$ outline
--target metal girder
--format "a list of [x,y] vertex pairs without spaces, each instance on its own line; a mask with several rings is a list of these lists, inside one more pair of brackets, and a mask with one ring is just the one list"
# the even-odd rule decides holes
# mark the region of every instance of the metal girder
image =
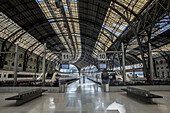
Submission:
[[2,49],[4,45],[5,46],[7,41],[11,38],[15,36],[16,34],[22,30],[23,29],[20,29],[18,30],[10,35],[11,36],[7,36],[9,37],[4,40],[6,41],[3,41],[2,45]]
[[129,53],[127,53],[126,56],[130,56],[131,57],[139,62],[141,62],[143,61],[136,56]]
[[25,51],[24,56],[23,69],[23,71],[26,71],[27,66],[29,58],[32,54],[41,44],[38,45],[31,51],[30,52],[29,56],[28,54],[27,56],[28,49]]
[[[82,20],[79,19],[80,21],[75,21],[75,20],[53,20],[53,21],[50,21],[50,23],[53,23],[53,22],[65,22],[66,21],[66,22],[75,22],[75,23],[79,23],[80,25],[85,25],[85,26],[88,26],[88,28],[92,28],[91,26],[89,26],[89,24],[87,24],[87,22],[93,23],[92,21],[86,20],[86,21]],[[103,29],[105,29],[106,31],[110,32],[113,36],[115,36],[116,38],[120,38],[116,36],[115,34],[109,31],[106,28],[103,27]],[[99,33],[102,32],[100,29],[97,29],[97,28],[93,27],[93,29],[95,29],[96,31],[99,31]],[[96,24],[96,27],[97,25],[99,26],[98,24]],[[96,37],[96,38],[98,38]],[[81,22],[80,21],[81,21]]]
[[[97,38],[83,33],[81,33],[81,36],[87,37],[86,38],[88,41],[92,41],[92,42],[96,41],[95,38]],[[106,44],[102,42],[97,40],[97,42],[101,43],[102,45],[107,46]],[[64,33],[63,35],[67,36],[67,33]],[[58,35],[62,34],[60,32],[60,34],[56,34]],[[72,34],[73,34],[73,33],[72,32]],[[88,38],[89,39],[87,39],[87,38]]]
[[[13,40],[7,48],[8,49],[4,50],[2,51],[5,52],[9,51],[12,46],[20,37],[26,33],[27,32],[23,32],[23,33],[19,35],[16,39]],[[2,69],[3,67],[5,62],[6,56],[8,54],[4,54],[2,55],[0,61],[1,59],[0,66]],[[3,47],[2,49],[4,49]],[[3,44],[3,46],[4,46],[4,45]]]
[[[110,0],[112,1],[118,5],[122,7],[126,10],[133,14],[139,21],[140,18],[142,18],[138,15],[132,10],[127,7],[116,0]],[[102,0],[98,0],[100,1]]]
[[[10,2],[8,0],[4,2],[8,4],[8,7],[7,7],[9,9],[10,6],[11,10],[13,10],[14,11],[15,10],[15,12],[16,12],[14,16],[17,16],[20,15],[20,17],[22,17],[23,20],[23,16],[25,20],[27,20],[28,22],[31,22],[29,20],[28,21],[26,17],[24,17],[23,12],[27,11],[27,10],[24,10],[24,11],[19,11],[17,8],[15,8],[15,6]],[[37,4],[34,4],[38,6],[36,8],[32,8],[32,10],[28,10],[32,12],[32,10],[39,9],[38,4],[35,1],[30,1],[29,3],[33,3],[33,2]],[[32,16],[38,20],[38,18],[36,17],[36,15],[33,13],[34,16]],[[36,23],[29,24],[29,25],[31,25],[31,28],[33,24],[36,24]],[[2,12],[5,12],[6,11],[6,9],[5,10],[1,10]],[[43,14],[41,10],[37,10]],[[43,16],[44,17],[44,21],[47,21],[45,20],[45,15]],[[27,7],[29,9],[27,5],[24,6]],[[18,22],[22,20],[18,20]],[[11,18],[12,16],[11,17],[8,16],[8,17]],[[28,25],[28,24],[25,24],[25,25]],[[36,21],[37,23],[38,21]],[[20,1],[23,2],[23,1]],[[30,15],[29,15],[30,18]],[[1,0],[2,1],[2,0]],[[25,3],[25,2],[24,2]],[[27,2],[28,3],[28,2]],[[22,3],[21,4],[22,4]],[[19,6],[19,5],[18,5]],[[25,27],[24,27],[25,28]]]
[[[108,38],[111,41],[113,45],[114,44],[113,40],[110,39],[108,36],[103,32],[101,30],[98,30],[97,28],[94,28],[94,27],[90,27],[91,29],[98,31],[103,34],[103,35],[106,36],[106,38]],[[69,21],[69,22],[75,22],[83,25],[88,26],[89,29],[89,25],[85,23],[81,23],[76,21]],[[51,21],[52,24],[53,22],[57,22],[57,21]],[[63,21],[63,20],[60,20],[60,21]],[[68,20],[67,21],[68,21]]]
[[[87,53],[83,56],[84,57],[80,59],[74,64],[81,63],[83,60],[83,62],[86,61],[89,63],[94,61],[92,60],[95,59],[90,56],[91,54],[89,52],[85,52]],[[90,59],[85,59],[88,58]],[[87,56],[87,57],[86,58],[86,56]],[[88,57],[89,56],[91,57]]]
[[[48,24],[50,25],[48,21],[47,20],[45,21],[40,21],[37,23],[41,25],[35,26],[38,24],[34,23],[36,24],[32,24],[31,23],[31,27],[29,27],[30,25],[25,24],[28,25],[26,26],[27,30],[27,32],[31,32],[31,31],[36,29],[36,28],[41,26],[44,25],[44,24],[40,24],[46,22],[45,24]],[[11,7],[14,7],[12,4]],[[36,15],[32,16],[35,17],[36,17]],[[31,29],[28,30],[28,28],[31,28]],[[23,13],[21,12],[17,14]],[[26,10],[22,11],[25,12],[25,11]],[[10,4],[9,2],[8,4]],[[37,8],[39,8],[38,6]],[[22,1],[21,0],[21,2],[22,2]],[[27,6],[26,5],[26,7],[27,7]],[[5,11],[5,10],[4,9],[4,11]],[[15,14],[15,16],[16,16],[16,15]],[[44,15],[44,17],[45,17],[45,16]],[[25,19],[26,19],[26,18],[25,17]],[[37,20],[38,20],[38,19],[37,18]]]
[[[46,0],[45,1],[45,2],[48,7],[47,7],[49,10],[51,14],[51,16],[52,14],[54,18],[55,17],[53,12],[51,8],[48,4]],[[68,43],[64,35],[63,37],[68,46],[71,53],[72,55],[72,51],[71,48]],[[60,24],[59,26],[57,22],[56,25],[58,26],[58,30],[59,29],[62,34],[63,32],[61,29]]]
[[[57,54],[52,53],[51,55],[46,58],[52,60],[52,56]],[[51,57],[51,58],[50,59],[50,57]]]
[[115,12],[120,16],[128,23],[132,30],[135,36],[137,37],[137,34],[135,29],[132,23],[120,12],[116,9],[112,7],[104,2],[100,0],[96,1],[100,3],[103,5],[104,5],[109,8]]
[[[71,34],[71,33],[68,22],[65,22],[66,24],[67,29],[69,37],[71,38],[71,42],[74,50],[74,58],[75,56],[76,52],[75,54],[76,51],[74,43],[73,38]],[[67,17],[66,16],[65,12],[64,7],[60,7],[63,17]],[[64,4],[62,3],[61,1],[62,5]],[[70,12],[69,13],[70,15]],[[74,32],[74,29],[73,30]]]

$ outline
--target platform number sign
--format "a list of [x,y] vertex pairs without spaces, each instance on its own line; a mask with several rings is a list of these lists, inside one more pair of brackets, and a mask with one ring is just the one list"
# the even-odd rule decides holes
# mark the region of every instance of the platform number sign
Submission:
[[70,54],[68,53],[62,53],[62,61],[69,61],[70,57]]
[[98,53],[98,60],[102,61],[106,60],[106,53]]

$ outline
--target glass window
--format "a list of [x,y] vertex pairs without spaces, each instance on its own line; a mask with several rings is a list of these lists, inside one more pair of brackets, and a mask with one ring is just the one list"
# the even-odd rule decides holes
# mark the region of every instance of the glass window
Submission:
[[163,61],[161,59],[160,64],[163,64]]
[[8,65],[8,63],[9,62],[5,61],[5,65]]
[[21,63],[20,65],[19,63],[19,67],[22,67]]
[[46,77],[47,79],[51,79],[53,75],[53,73],[48,73]]
[[13,78],[13,74],[8,74],[8,78]]
[[156,64],[158,64],[158,61],[156,61]]
[[23,54],[20,54],[20,58],[24,57],[23,56]]

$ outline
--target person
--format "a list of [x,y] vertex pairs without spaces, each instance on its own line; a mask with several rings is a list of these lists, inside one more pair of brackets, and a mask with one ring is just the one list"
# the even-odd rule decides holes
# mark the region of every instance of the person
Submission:
[[104,69],[102,75],[102,83],[105,84],[109,83],[109,78],[107,70]]

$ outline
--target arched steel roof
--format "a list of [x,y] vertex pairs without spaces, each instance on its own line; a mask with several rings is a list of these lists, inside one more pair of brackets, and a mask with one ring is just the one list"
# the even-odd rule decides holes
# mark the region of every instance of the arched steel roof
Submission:
[[[142,18],[150,11],[155,7],[157,7],[153,5],[157,2],[159,2],[160,7],[160,12],[157,12],[159,16],[158,21],[154,24],[155,28],[154,33],[158,35],[153,36],[152,41],[153,49],[161,49],[161,47],[166,46],[166,50],[169,51],[169,46],[167,49],[169,42],[168,32],[168,28],[166,28],[165,32],[161,32],[163,27],[164,28],[169,25],[169,12],[161,9],[169,8],[169,3],[166,3],[166,0],[159,1],[156,0],[2,0],[0,3],[0,37],[7,41],[14,43],[19,43],[19,46],[25,49],[38,55],[42,55],[43,45],[46,41],[48,50],[47,59],[59,58],[59,56],[53,52],[58,51],[69,51],[72,55],[74,64],[81,68],[82,67],[89,65],[89,63],[95,63],[91,61],[96,61],[97,56],[96,55],[98,52],[110,50],[120,50],[120,42],[124,42],[126,46],[126,51],[129,55],[125,56],[129,59],[129,62],[137,63],[141,61],[139,56],[140,52],[139,47],[136,43],[137,41],[136,36],[140,35],[139,34],[136,28],[140,20],[141,21],[148,21],[148,23],[140,28],[141,34],[146,32],[144,26],[150,26],[149,22],[152,20],[149,18]],[[161,41],[162,37],[167,40]],[[165,25],[159,25],[160,22]],[[159,29],[156,29],[156,26],[159,26]],[[156,42],[161,42],[163,43],[159,44]]]

